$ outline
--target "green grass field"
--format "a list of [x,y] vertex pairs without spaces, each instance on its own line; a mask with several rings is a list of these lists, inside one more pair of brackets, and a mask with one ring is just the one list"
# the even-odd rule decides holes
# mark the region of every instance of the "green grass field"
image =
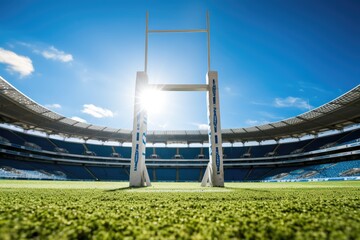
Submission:
[[127,189],[128,183],[106,182],[72,182],[0,180],[0,239],[152,239],[337,239],[360,239],[360,182],[320,182],[298,183],[227,183],[225,188],[201,188],[199,183],[155,183],[152,187],[137,189]]

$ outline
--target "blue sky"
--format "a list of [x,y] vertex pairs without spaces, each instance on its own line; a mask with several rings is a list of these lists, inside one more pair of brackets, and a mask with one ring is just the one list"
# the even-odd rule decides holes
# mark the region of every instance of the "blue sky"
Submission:
[[[277,121],[297,115],[328,102],[360,83],[360,1],[354,1],[308,0],[276,1],[270,0],[226,1],[37,1],[0,0],[0,75],[25,94],[37,102],[65,116],[84,120],[89,123],[117,128],[132,129],[134,91],[136,72],[144,70],[145,14],[149,10],[149,29],[197,29],[206,27],[206,11],[210,11],[211,33],[211,68],[219,73],[221,116],[222,128],[244,127]],[[202,33],[190,34],[154,34],[149,37],[149,77],[151,83],[204,83],[207,69],[206,35]],[[203,128],[207,122],[205,93],[199,92],[166,92],[163,113],[149,114],[149,129],[174,130]]]

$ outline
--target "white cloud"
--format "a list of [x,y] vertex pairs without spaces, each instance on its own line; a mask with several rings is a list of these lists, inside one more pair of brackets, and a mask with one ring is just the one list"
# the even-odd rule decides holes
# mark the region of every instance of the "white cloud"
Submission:
[[251,104],[255,105],[264,106],[269,106],[270,104],[269,103],[261,102],[252,101]]
[[53,104],[48,104],[44,106],[48,108],[51,109],[61,109],[62,106],[59,104],[55,104],[57,103]]
[[96,105],[90,104],[85,104],[84,103],[82,112],[90,115],[97,118],[112,117],[114,116],[114,114],[111,110],[95,106]]
[[208,124],[198,124],[198,129],[201,130],[208,130],[209,126]]
[[235,88],[237,87],[230,86],[226,86],[221,90],[224,90],[225,94],[227,94],[229,96],[241,96],[240,90],[239,92],[238,89]]
[[309,90],[318,92],[323,93],[328,93],[330,92],[322,87],[322,86],[320,87],[313,83],[305,82],[298,82],[299,86],[298,88],[300,88],[300,91],[309,91]]
[[264,111],[259,111],[258,114],[268,119],[277,120],[281,120],[285,118],[281,116],[278,116],[274,114]]
[[53,46],[51,46],[46,49],[43,48],[45,47],[41,47],[28,43],[22,42],[18,42],[19,45],[24,46],[30,49],[36,54],[41,55],[47,59],[50,59],[63,62],[69,62],[73,61],[73,56],[70,54],[66,53],[63,51],[59,50]]
[[309,109],[313,108],[306,100],[299,98],[290,96],[286,98],[275,98],[274,102],[274,106],[277,107],[293,107],[297,108],[311,110]]
[[64,62],[68,62],[73,61],[73,56],[70,54],[64,52],[55,48],[54,46],[50,46],[47,50],[43,50],[41,53],[41,55],[47,59],[50,59],[59,61]]
[[71,117],[71,119],[79,122],[86,123],[87,123],[87,121],[79,117],[73,116],[75,117]]
[[267,124],[270,122],[263,120],[259,121],[261,120],[256,120],[248,119],[244,122],[248,125],[251,126],[255,126]]
[[248,119],[244,122],[248,125],[252,125],[250,126],[257,125],[259,121],[257,120]]
[[209,126],[208,124],[196,123],[191,123],[191,124],[196,126],[199,130],[208,130]]
[[15,53],[11,51],[6,50],[2,48],[0,48],[0,63],[8,64],[7,65],[6,70],[11,72],[15,72],[19,73],[21,77],[24,77],[30,75],[34,70],[31,59],[25,56],[18,55]]
[[158,127],[161,129],[165,129],[169,126],[168,125],[167,123],[162,123],[164,124],[158,124]]

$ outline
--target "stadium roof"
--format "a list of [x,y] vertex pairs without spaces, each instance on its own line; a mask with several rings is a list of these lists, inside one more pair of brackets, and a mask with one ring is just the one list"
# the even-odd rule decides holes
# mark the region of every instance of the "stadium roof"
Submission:
[[[242,128],[223,129],[222,134],[223,142],[239,142],[275,140],[290,138],[299,138],[311,134],[315,135],[321,132],[332,130],[340,130],[347,126],[360,122],[360,85],[357,85],[355,88],[335,99],[319,107],[300,115],[277,122],[252,127]],[[109,128],[111,127],[99,126],[80,122],[60,115],[38,104],[23,94],[0,76],[0,122],[15,125],[27,130],[35,130],[67,137],[74,137],[87,140],[90,139],[105,141],[131,142],[132,130]],[[184,130],[182,131],[148,131],[147,136],[147,142],[156,143],[201,143],[208,142],[208,133],[204,130],[200,131],[194,130]]]

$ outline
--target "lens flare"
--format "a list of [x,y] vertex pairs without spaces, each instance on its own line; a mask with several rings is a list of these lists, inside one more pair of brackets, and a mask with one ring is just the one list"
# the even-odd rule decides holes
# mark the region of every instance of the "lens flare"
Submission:
[[155,114],[160,114],[164,108],[165,104],[165,97],[164,92],[158,89],[150,88],[146,88],[140,95],[140,102],[141,108],[147,111],[147,113],[152,115]]

